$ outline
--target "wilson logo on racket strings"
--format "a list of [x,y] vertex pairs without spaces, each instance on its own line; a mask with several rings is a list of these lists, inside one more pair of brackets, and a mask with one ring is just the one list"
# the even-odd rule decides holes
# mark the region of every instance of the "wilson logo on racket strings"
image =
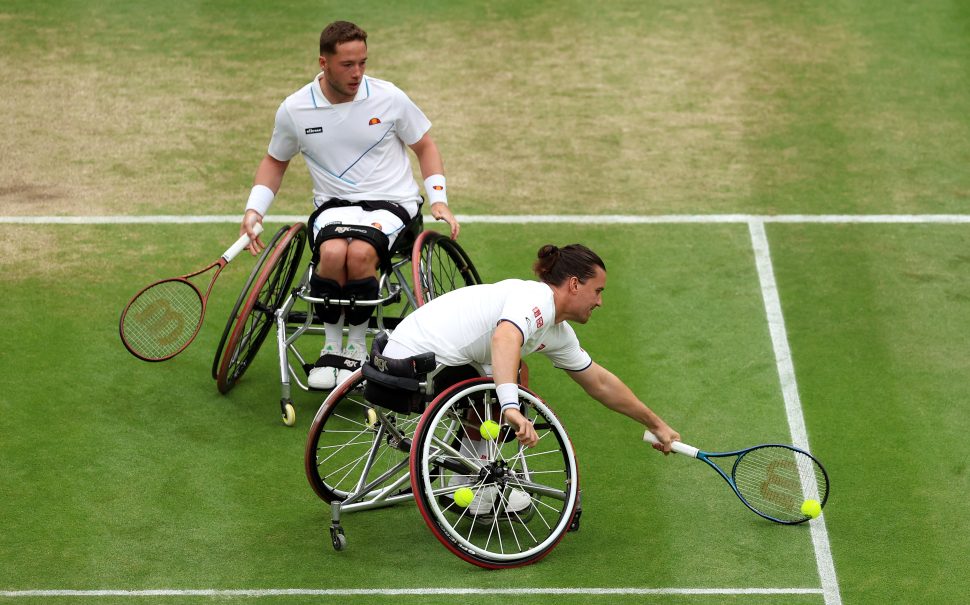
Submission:
[[796,498],[793,494],[800,493],[801,487],[797,477],[797,465],[791,461],[776,460],[768,464],[765,481],[761,482],[760,489],[761,493],[767,500],[786,508],[792,508],[796,503]]
[[168,300],[160,299],[154,301],[138,312],[135,317],[137,321],[144,325],[146,329],[157,336],[157,341],[160,345],[165,346],[175,342],[183,332],[185,323],[183,316],[176,311]]

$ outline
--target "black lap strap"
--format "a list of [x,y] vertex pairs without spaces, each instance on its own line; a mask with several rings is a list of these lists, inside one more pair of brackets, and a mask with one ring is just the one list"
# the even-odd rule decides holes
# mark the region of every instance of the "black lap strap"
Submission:
[[391,267],[391,257],[389,249],[390,245],[389,238],[380,230],[370,226],[356,225],[330,224],[320,229],[314,242],[312,261],[315,266],[319,260],[319,251],[321,243],[329,239],[352,238],[365,241],[373,247],[378,255],[380,266],[385,273],[389,272]]
[[[359,226],[347,225],[337,225],[333,227],[341,227],[341,231],[328,231],[327,236],[321,237],[326,229],[332,226],[328,225],[320,230],[313,244],[313,264],[316,265],[319,259],[319,247],[321,242],[327,239],[352,237],[368,241],[377,251],[382,269],[389,273],[391,264],[389,240],[384,233],[372,227],[366,228],[377,232],[352,232],[348,230]],[[361,207],[368,211],[385,210],[392,213],[406,226],[413,220],[404,207],[399,204],[385,200],[374,200],[352,201],[336,198],[332,198],[319,206],[310,216],[307,223],[308,229],[312,230],[318,215],[325,211],[333,208],[355,206]]]
[[418,379],[390,375],[379,370],[368,363],[364,363],[362,373],[368,381],[376,383],[388,388],[406,391],[410,393],[414,393],[418,391],[420,387],[420,383]]
[[374,339],[369,360],[362,365],[362,373],[366,381],[364,392],[365,398],[373,404],[388,408],[401,413],[421,413],[425,407],[420,390],[421,382],[436,366],[435,356],[433,352],[402,359],[387,358],[381,353],[387,341],[387,334],[383,333]]
[[336,198],[331,198],[319,206],[311,215],[309,219],[308,225],[312,228],[316,218],[320,213],[330,209],[340,207],[359,206],[369,211],[382,210],[389,211],[402,221],[403,225],[407,225],[413,220],[404,207],[399,204],[385,200],[374,200],[352,201]]

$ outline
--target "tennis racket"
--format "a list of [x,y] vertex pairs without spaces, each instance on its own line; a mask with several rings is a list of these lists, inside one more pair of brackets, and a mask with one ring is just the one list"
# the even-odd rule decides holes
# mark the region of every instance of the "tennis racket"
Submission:
[[[762,517],[781,524],[793,525],[808,521],[811,517],[801,511],[802,503],[808,499],[817,500],[824,508],[829,492],[829,481],[827,473],[822,464],[810,454],[794,446],[775,444],[764,444],[729,452],[706,452],[676,440],[671,447],[673,452],[702,460],[714,469],[728,484],[741,501],[752,511]],[[649,430],[644,433],[644,442],[659,443],[658,439]],[[719,466],[715,459],[723,460]]]
[[[201,328],[209,295],[216,280],[225,266],[250,244],[250,238],[245,233],[213,263],[193,273],[158,281],[144,288],[134,296],[122,312],[120,320],[120,333],[122,341],[127,350],[139,359],[155,362],[170,359],[184,350],[194,339]],[[199,288],[188,280],[215,269],[203,296]],[[262,225],[257,223],[253,230],[257,235],[262,232]]]

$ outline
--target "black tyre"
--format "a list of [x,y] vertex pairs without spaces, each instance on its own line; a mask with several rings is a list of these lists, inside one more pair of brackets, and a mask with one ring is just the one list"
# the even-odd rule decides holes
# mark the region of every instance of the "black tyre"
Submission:
[[465,251],[457,242],[438,232],[432,231],[423,231],[418,238],[412,250],[412,276],[415,297],[419,306],[447,292],[466,286],[482,283],[476,268]]
[[301,223],[280,228],[264,250],[240,295],[230,315],[219,344],[213,364],[213,375],[220,393],[228,393],[248,369],[275,322],[275,315],[288,293],[299,266],[306,238],[305,226]]

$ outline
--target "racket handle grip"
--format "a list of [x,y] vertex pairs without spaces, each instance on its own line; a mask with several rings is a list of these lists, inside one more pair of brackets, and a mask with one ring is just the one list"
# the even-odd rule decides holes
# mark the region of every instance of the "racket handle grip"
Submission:
[[[672,452],[696,458],[699,451],[698,448],[688,445],[679,441],[674,441],[671,446],[671,450]],[[660,443],[659,439],[654,434],[648,430],[645,430],[643,440],[652,444]]]
[[[239,238],[221,257],[228,263],[252,242],[247,234],[243,234]],[[253,231],[257,236],[263,231],[263,227],[261,223],[257,223],[253,225]]]

